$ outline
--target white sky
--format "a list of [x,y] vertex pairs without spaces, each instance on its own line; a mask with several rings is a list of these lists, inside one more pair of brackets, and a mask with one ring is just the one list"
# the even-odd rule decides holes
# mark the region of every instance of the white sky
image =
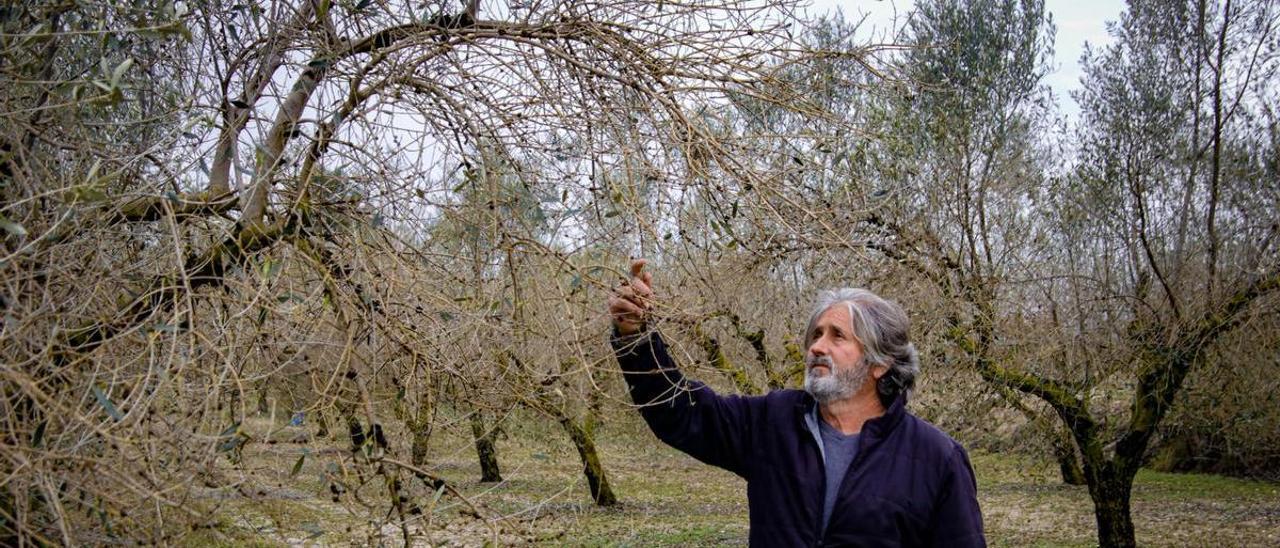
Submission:
[[[1074,121],[1080,109],[1068,92],[1080,87],[1081,70],[1079,60],[1087,42],[1096,48],[1111,41],[1106,29],[1106,23],[1117,21],[1126,3],[1122,0],[1045,0],[1046,10],[1052,14],[1056,27],[1054,62],[1055,70],[1047,77],[1046,82],[1054,92],[1061,112]],[[914,0],[814,0],[809,13],[815,15],[829,12],[839,7],[843,12],[846,20],[855,20],[865,14],[870,35],[879,35],[881,30],[891,28],[896,18],[899,26],[914,4]]]

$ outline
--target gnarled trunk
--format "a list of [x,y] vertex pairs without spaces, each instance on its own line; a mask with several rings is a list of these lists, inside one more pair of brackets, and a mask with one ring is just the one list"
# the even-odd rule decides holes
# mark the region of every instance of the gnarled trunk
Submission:
[[1079,486],[1088,484],[1086,478],[1072,441],[1068,437],[1055,432],[1053,440],[1053,450],[1055,458],[1058,463],[1063,484]]
[[611,488],[600,460],[598,452],[594,444],[594,437],[589,418],[581,426],[567,416],[562,415],[559,421],[569,434],[579,454],[593,500],[600,506],[611,506],[617,504],[618,500]]
[[1131,475],[1127,477],[1112,476],[1108,473],[1112,477],[1099,478],[1095,485],[1090,485],[1090,493],[1094,503],[1099,545],[1104,548],[1124,548],[1137,546],[1130,509],[1130,496],[1133,478]]
[[420,397],[416,415],[408,420],[411,437],[411,463],[415,466],[422,466],[426,464],[432,423],[432,399],[429,393],[423,393]]
[[480,411],[471,413],[470,422],[481,470],[481,482],[499,482],[503,481],[500,473],[494,441],[496,428],[487,428]]

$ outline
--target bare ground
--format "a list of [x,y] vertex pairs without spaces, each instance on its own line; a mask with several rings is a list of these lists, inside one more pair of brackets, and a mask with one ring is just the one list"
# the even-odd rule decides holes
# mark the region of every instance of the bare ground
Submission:
[[[298,430],[272,428],[272,438],[288,442],[265,443],[265,421],[255,422],[258,430],[239,465],[228,464],[220,473],[241,481],[238,489],[198,489],[192,501],[211,517],[207,525],[184,539],[188,545],[402,545],[406,528],[414,545],[482,546],[489,542],[506,545],[639,546],[700,546],[745,545],[748,531],[744,482],[732,474],[703,465],[662,445],[632,417],[622,416],[601,428],[597,434],[610,481],[622,503],[605,509],[592,505],[576,453],[565,435],[548,421],[525,420],[505,426],[508,435],[498,444],[504,482],[481,484],[473,448],[462,433],[442,432],[435,437],[429,471],[451,482],[480,511],[478,519],[462,500],[446,492],[435,492],[405,475],[408,506],[421,509],[403,527],[389,505],[385,481],[366,473],[363,485],[338,439],[299,442]],[[1140,546],[1230,545],[1235,546],[1280,546],[1280,485],[1215,476],[1142,471],[1136,480],[1133,509]],[[1092,507],[1086,488],[1061,485],[1051,462],[1016,454],[973,454],[988,539],[993,546],[1087,546],[1096,544]],[[330,487],[332,478],[342,479],[349,488],[335,499]]]

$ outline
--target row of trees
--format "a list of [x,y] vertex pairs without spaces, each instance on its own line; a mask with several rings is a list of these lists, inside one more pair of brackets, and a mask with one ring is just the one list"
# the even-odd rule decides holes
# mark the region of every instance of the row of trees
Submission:
[[[895,46],[865,47],[839,18],[802,27],[788,2],[428,3],[298,1],[134,3],[102,1],[1,8],[0,175],[3,471],[0,524],[6,542],[97,542],[120,537],[160,543],[207,525],[205,492],[239,485],[224,461],[244,458],[254,401],[307,411],[350,446],[326,475],[333,496],[377,530],[389,519],[408,544],[433,494],[443,489],[472,505],[431,469],[432,432],[456,420],[474,436],[484,480],[500,478],[493,433],[513,409],[533,409],[559,424],[577,448],[593,501],[616,502],[594,441],[595,425],[626,403],[605,340],[601,303],[630,255],[651,257],[663,277],[661,324],[694,374],[748,394],[796,384],[802,353],[795,340],[808,300],[822,286],[864,284],[901,300],[911,310],[928,365],[917,409],[968,436],[993,404],[1013,406],[1095,500],[1102,544],[1134,544],[1128,497],[1134,475],[1160,440],[1168,461],[1186,464],[1225,438],[1255,441],[1238,454],[1274,455],[1274,369],[1278,273],[1274,213],[1279,206],[1275,2],[1134,1],[1115,29],[1115,43],[1087,55],[1080,123],[1064,128],[1041,81],[1051,62],[1052,24],[1039,1],[921,2]],[[1193,419],[1248,394],[1226,427]],[[369,484],[384,494],[372,510],[352,494]]]

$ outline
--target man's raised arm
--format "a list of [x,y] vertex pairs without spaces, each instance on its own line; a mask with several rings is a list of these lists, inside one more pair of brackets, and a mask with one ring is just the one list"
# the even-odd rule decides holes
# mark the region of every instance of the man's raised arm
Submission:
[[660,335],[648,328],[653,300],[652,275],[644,271],[645,259],[634,259],[630,265],[631,279],[614,290],[607,304],[615,332],[611,341],[632,398],[652,431],[664,442],[706,463],[722,467],[746,478],[746,450],[749,446],[750,403],[742,397],[720,397],[700,382],[686,380],[677,368]]

